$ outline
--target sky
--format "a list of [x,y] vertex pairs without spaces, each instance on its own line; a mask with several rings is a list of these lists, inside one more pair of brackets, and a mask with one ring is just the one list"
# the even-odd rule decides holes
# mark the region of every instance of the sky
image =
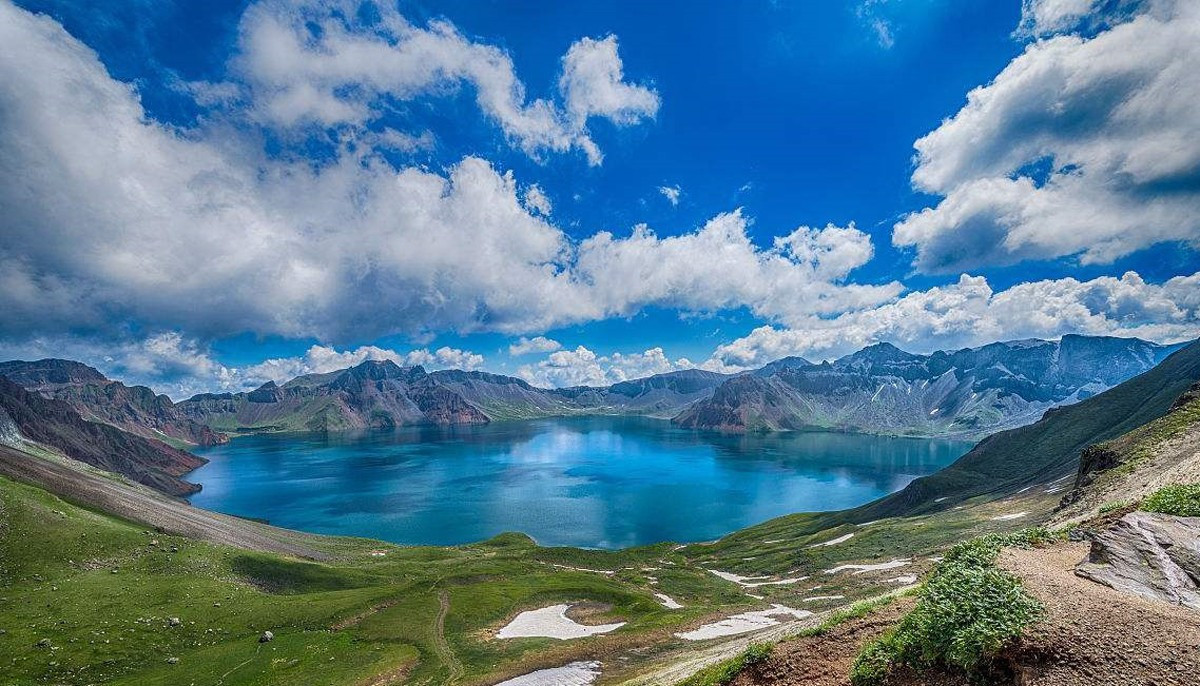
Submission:
[[884,340],[916,353],[1078,332],[1176,342],[1200,337],[1200,3],[1178,0],[858,0],[829,3],[346,1],[0,0],[0,358],[67,357],[180,398],[202,391],[234,391],[373,359],[512,374],[543,386],[599,385],[693,366],[734,373],[789,355],[827,360]]

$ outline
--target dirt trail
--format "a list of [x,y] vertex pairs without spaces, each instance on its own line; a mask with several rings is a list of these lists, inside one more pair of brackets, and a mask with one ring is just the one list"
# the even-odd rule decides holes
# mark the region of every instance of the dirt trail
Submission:
[[1000,559],[1001,566],[1020,576],[1027,590],[1046,605],[1047,617],[1030,628],[1014,661],[1026,685],[1039,686],[1092,686],[1098,684],[1120,684],[1124,686],[1194,686],[1200,673],[1200,612],[1123,593],[1074,575],[1075,566],[1088,554],[1088,543],[1073,543],[1042,548],[1005,550]]
[[0,445],[0,475],[42,488],[71,502],[143,524],[168,533],[248,549],[314,559],[328,559],[328,555],[306,544],[306,540],[318,538],[194,507],[184,501],[164,496],[148,488],[118,481],[85,469],[81,462],[77,468],[65,458],[60,462],[40,457]]
[[440,658],[447,666],[449,673],[445,684],[455,684],[463,678],[463,667],[445,637],[445,620],[450,608],[448,593],[444,590],[439,593],[439,610],[435,623],[434,648]]

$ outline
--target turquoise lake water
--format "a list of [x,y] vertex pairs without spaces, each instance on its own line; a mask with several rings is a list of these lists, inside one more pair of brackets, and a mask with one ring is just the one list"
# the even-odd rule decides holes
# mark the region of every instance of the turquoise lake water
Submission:
[[691,542],[709,540],[786,513],[847,508],[878,498],[944,466],[968,450],[970,442],[896,438],[840,433],[803,433],[733,436],[675,428],[664,420],[594,417],[506,422],[477,427],[426,428],[329,434],[281,434],[248,436],[198,452],[212,461],[186,477],[205,486],[191,501],[194,505],[312,532],[373,537],[398,543],[447,545],[478,541],[506,531],[523,531],[542,544],[616,548],[664,541]]

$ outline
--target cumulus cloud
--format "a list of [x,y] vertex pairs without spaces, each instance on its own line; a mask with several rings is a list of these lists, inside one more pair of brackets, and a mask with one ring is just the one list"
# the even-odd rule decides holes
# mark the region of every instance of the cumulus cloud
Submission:
[[530,212],[534,212],[548,218],[552,211],[552,203],[538,184],[532,184],[526,190],[524,196],[524,205]]
[[995,341],[1030,337],[1053,338],[1069,333],[1139,337],[1155,341],[1176,342],[1200,337],[1200,273],[1172,278],[1161,284],[1146,283],[1137,273],[1129,272],[1120,277],[1102,277],[1086,281],[1069,278],[1021,283],[996,293],[985,278],[962,275],[956,283],[911,293],[880,307],[826,319],[813,319],[795,328],[761,327],[742,338],[720,346],[702,367],[720,371],[737,371],[754,368],[788,355],[800,355],[816,361],[843,355],[875,342],[886,341],[915,352],[976,346]]
[[444,369],[448,368],[472,370],[481,366],[484,361],[483,356],[469,351],[447,347],[442,347],[434,351],[423,348],[402,353],[394,350],[375,346],[361,346],[354,349],[338,350],[331,346],[313,345],[300,357],[272,358],[238,371],[237,375],[244,384],[258,384],[269,380],[281,382],[306,374],[327,373],[355,366],[369,360],[379,361],[388,360],[402,366],[420,365],[429,369]]
[[616,353],[606,356],[601,356],[582,345],[573,350],[560,350],[551,354],[547,358],[536,363],[521,366],[516,375],[535,385],[545,387],[604,386],[627,380],[695,367],[686,357],[673,360],[668,358],[661,347],[652,348],[640,353]]
[[677,185],[673,186],[660,186],[658,190],[668,201],[673,206],[677,206],[679,202],[681,194],[681,188]]
[[562,348],[561,342],[542,336],[537,336],[532,338],[522,337],[508,347],[509,356],[520,356],[535,353],[546,353],[556,351]]
[[[21,336],[87,331],[103,335],[128,321],[143,321],[204,340],[244,332],[335,342],[397,334],[418,338],[442,331],[534,333],[562,325],[633,314],[641,307],[657,306],[703,312],[748,306],[761,316],[786,323],[796,318],[875,305],[899,294],[900,285],[860,286],[838,281],[871,256],[869,237],[854,228],[800,229],[765,248],[751,242],[741,210],[718,216],[697,231],[662,238],[643,225],[624,238],[605,231],[576,242],[547,220],[548,200],[536,185],[519,192],[516,179],[471,156],[442,173],[411,167],[398,168],[370,149],[345,150],[318,166],[301,159],[269,157],[254,136],[218,123],[183,131],[148,118],[133,87],[111,78],[95,54],[51,19],[0,3],[0,202],[6,210],[0,217],[0,335]],[[585,111],[617,113],[607,96],[592,94]],[[277,15],[256,6],[249,27],[275,26]],[[587,48],[606,56],[616,44],[607,39]],[[333,40],[349,29],[331,27],[322,40]],[[451,40],[414,29],[422,40]],[[330,73],[343,72],[334,49]],[[279,39],[288,47],[295,38],[286,32]]]
[[[916,249],[916,267],[932,273],[1077,255],[1083,263],[1106,263],[1159,242],[1178,241],[1200,247],[1200,109],[1195,108],[1200,89],[1200,6],[1194,2],[1159,0],[1138,4],[1092,37],[1065,33],[1032,43],[989,84],[972,90],[965,107],[915,144],[918,162],[912,178],[917,189],[944,197],[937,205],[905,217],[894,227],[893,244]],[[1045,30],[1073,21],[1085,4],[1063,2],[1035,2],[1026,9]]]
[[1022,15],[1017,35],[1026,36],[1044,36],[1068,30],[1076,26],[1082,18],[1092,13],[1098,0],[1022,0]]
[[286,129],[340,126],[365,127],[398,102],[455,91],[465,85],[474,89],[477,107],[499,125],[513,143],[534,157],[547,151],[583,150],[592,164],[599,164],[603,157],[587,130],[589,118],[604,118],[618,125],[630,125],[655,115],[660,101],[650,88],[625,82],[615,36],[599,40],[584,38],[573,44],[563,58],[559,92],[562,105],[551,99],[529,99],[509,55],[499,48],[468,39],[451,23],[439,20],[422,27],[411,24],[394,6],[382,3],[363,13],[359,2],[290,2],[265,0],[249,7],[241,20],[237,70],[249,91],[256,113],[264,122]]

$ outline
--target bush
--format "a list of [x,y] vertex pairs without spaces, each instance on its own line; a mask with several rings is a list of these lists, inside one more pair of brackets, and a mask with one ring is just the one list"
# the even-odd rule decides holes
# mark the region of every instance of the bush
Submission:
[[951,549],[919,592],[918,603],[891,633],[865,647],[856,658],[851,677],[854,686],[875,686],[884,683],[893,666],[906,665],[919,671],[935,667],[950,667],[977,677],[985,672],[991,660],[1007,643],[1021,635],[1025,627],[1037,619],[1043,611],[1041,604],[1025,592],[1016,577],[994,565],[1002,547],[1013,545],[1025,546],[1053,540],[1057,535],[1043,529],[1028,529],[1014,534],[986,536],[960,544]]
[[1167,486],[1150,495],[1142,502],[1140,507],[1143,511],[1190,517],[1200,517],[1200,483]]

